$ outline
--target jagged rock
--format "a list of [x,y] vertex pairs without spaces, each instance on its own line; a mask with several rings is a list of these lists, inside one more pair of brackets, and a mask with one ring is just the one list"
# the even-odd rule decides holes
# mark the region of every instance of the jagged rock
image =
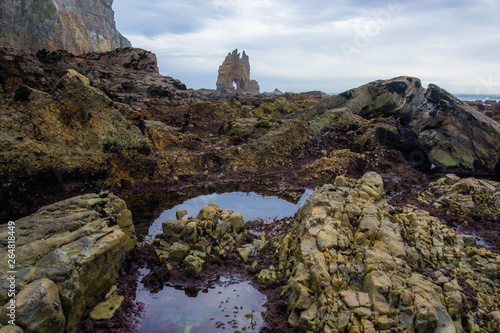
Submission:
[[75,54],[80,54],[92,52],[104,52],[119,48],[131,46],[130,42],[117,31],[114,20],[114,13],[112,9],[113,0],[92,0],[83,2],[72,0],[62,2],[54,0],[36,1],[27,1],[5,0],[0,3],[0,46],[7,46],[28,51],[35,52],[42,48],[50,51],[59,50],[66,50]]
[[22,79],[22,83],[32,88],[49,93],[57,82],[65,73],[68,69],[72,69],[89,78],[93,86],[105,92],[113,101],[128,104],[136,110],[141,110],[142,114],[151,120],[161,120],[181,126],[189,109],[189,95],[184,84],[178,80],[159,74],[156,55],[150,51],[128,47],[104,53],[90,53],[77,56],[64,51],[56,51],[50,52],[42,50],[34,54],[8,48],[0,48],[0,81],[9,81],[9,77],[14,77]]
[[[58,290],[54,282],[46,278],[42,278],[34,281],[24,286],[15,298],[16,303],[16,316],[15,323],[21,327],[27,332],[47,333],[58,332],[64,332],[66,319],[63,312]],[[0,319],[2,324],[6,325],[9,318],[7,315],[8,311],[8,303],[0,308]]]
[[197,274],[201,271],[202,267],[204,261],[201,259],[193,255],[189,255],[184,258],[183,263],[185,268]]
[[460,167],[472,170],[494,172],[500,167],[500,124],[467,105],[446,91],[434,85],[429,85],[424,102],[413,114],[411,126],[418,134],[418,141],[425,150],[431,162],[440,168]]
[[[219,68],[218,78],[216,83],[218,91],[227,92],[258,94],[260,88],[256,80],[250,80],[250,70],[249,57],[243,52],[240,59],[240,55],[236,49],[231,53],[229,53],[222,64]],[[233,83],[237,84],[235,90]]]
[[426,192],[419,197],[421,201],[432,204],[442,209],[450,210],[460,216],[471,216],[485,214],[496,218],[500,218],[500,183],[495,181],[485,179],[465,178],[461,179],[453,174],[449,174],[444,177],[430,184]]
[[[202,208],[195,218],[186,217],[187,212],[184,210],[178,210],[179,213],[177,217],[182,217],[182,220],[169,220],[162,222],[163,234],[163,239],[154,239],[153,245],[160,260],[166,264],[173,262],[181,263],[183,267],[195,273],[200,272],[207,256],[224,256],[227,250],[234,250],[236,245],[241,242],[246,234],[243,217],[240,212],[234,212],[228,209],[222,210],[216,203],[210,203]],[[240,255],[245,256],[245,253],[238,249]],[[253,249],[246,254],[246,257],[251,254]]]
[[277,280],[277,277],[275,268],[272,266],[268,269],[264,269],[259,272],[257,276],[257,279],[261,282],[268,284],[272,283]]
[[[67,331],[79,321],[86,305],[103,294],[115,280],[124,261],[126,252],[131,250],[136,244],[135,232],[131,217],[131,213],[123,200],[108,192],[97,194],[88,194],[76,197],[41,208],[34,214],[15,221],[17,249],[16,254],[17,271],[16,283],[18,295],[23,295],[31,289],[25,289],[37,281],[48,288],[52,285],[59,291],[60,306],[64,314]],[[0,304],[5,305],[9,285],[7,279],[7,244],[8,226],[5,224],[0,226],[1,241],[0,246],[0,256],[2,268],[0,274]]]
[[[454,231],[426,212],[410,205],[396,209],[386,204],[385,200],[362,194],[367,186],[379,195],[383,195],[383,186],[380,176],[369,172],[358,181],[339,177],[336,185],[326,185],[317,189],[298,212],[296,221],[280,242],[278,253],[279,261],[279,273],[284,274],[288,281],[283,293],[291,310],[289,324],[301,331],[359,332],[363,331],[378,332],[398,331],[411,332],[462,332],[465,326],[471,331],[496,332],[498,325],[477,318],[497,318],[496,308],[490,306],[500,300],[499,280],[500,256],[483,248],[461,246]],[[336,243],[325,244],[326,239],[335,239]]]

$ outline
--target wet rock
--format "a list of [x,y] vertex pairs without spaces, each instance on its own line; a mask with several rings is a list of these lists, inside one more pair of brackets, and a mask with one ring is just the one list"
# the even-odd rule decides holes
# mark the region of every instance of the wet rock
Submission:
[[[59,293],[60,301],[59,306],[65,317],[66,329],[70,328],[79,321],[86,304],[103,294],[115,280],[124,261],[126,252],[132,249],[136,243],[135,233],[131,218],[131,214],[123,200],[108,192],[97,194],[88,194],[76,197],[41,208],[34,214],[15,221],[17,242],[17,291],[21,295],[26,287],[37,281],[52,281],[41,284],[55,285]],[[0,287],[0,302],[5,305],[8,288],[7,275],[8,269],[2,267]],[[5,241],[0,244],[0,258],[7,264],[7,237],[8,231],[7,224],[0,226],[0,233]]]
[[124,296],[119,295],[115,293],[116,289],[116,286],[113,286],[111,290],[106,294],[104,301],[99,303],[90,313],[89,315],[92,319],[97,320],[112,319],[115,313],[120,307],[124,299]]
[[[279,272],[288,279],[283,293],[292,312],[289,317],[290,325],[301,331],[318,331],[318,327],[327,326],[333,332],[387,332],[391,330],[414,332],[456,332],[465,327],[472,331],[494,332],[497,326],[477,319],[491,314],[490,305],[500,300],[500,294],[497,286],[500,276],[492,271],[500,269],[500,256],[485,249],[458,241],[454,231],[426,212],[410,205],[395,209],[385,203],[382,179],[374,173],[367,173],[358,181],[339,177],[337,184],[343,186],[327,185],[317,188],[297,214],[297,218],[292,227],[282,239],[278,250]],[[363,195],[368,186],[377,196]],[[337,238],[337,244],[327,241]]]
[[[42,333],[61,332],[65,331],[66,320],[63,311],[58,289],[53,281],[45,278],[34,281],[26,285],[15,297],[16,315],[15,323],[21,327],[27,332],[38,332]],[[0,308],[0,319],[3,325],[7,325],[9,319],[8,315],[9,311],[7,304]]]
[[184,209],[180,209],[176,211],[176,216],[177,220],[184,220],[188,219],[188,214],[187,210]]
[[450,210],[461,216],[471,216],[485,214],[496,218],[500,217],[500,183],[495,181],[485,179],[467,178],[462,179],[453,174],[449,174],[444,177],[430,184],[426,192],[418,198],[423,202],[434,204],[438,204],[442,207]]
[[409,118],[418,105],[424,100],[425,88],[422,87],[421,82],[418,78],[406,77],[398,77],[388,80],[378,80],[334,96],[320,103],[313,108],[313,112],[318,113],[326,110],[344,107],[348,108],[354,115],[358,115],[366,119],[381,117],[386,117],[394,115],[398,117]]
[[201,271],[202,267],[204,261],[197,257],[193,255],[189,255],[184,258],[183,263],[186,269],[187,269],[197,274]]
[[273,282],[276,281],[277,277],[275,268],[272,266],[268,269],[264,269],[259,272],[257,276],[258,280],[264,283],[266,283],[268,284]]
[[[201,208],[196,218],[187,217],[184,210],[178,210],[177,218],[181,217],[181,220],[169,220],[162,222],[163,239],[157,239],[153,240],[153,245],[157,254],[161,261],[167,265],[171,262],[181,263],[187,269],[195,273],[199,273],[207,257],[212,256],[225,256],[227,250],[236,250],[235,246],[242,241],[246,234],[243,217],[240,213],[229,210],[223,210],[213,202]],[[250,250],[237,249],[244,261],[247,257],[254,252],[254,244]]]
[[168,259],[175,262],[182,262],[183,260],[186,256],[190,249],[190,245],[178,242],[174,242],[171,247],[170,250],[170,254]]
[[239,233],[242,228],[244,228],[244,221],[241,213],[237,212],[233,212],[229,217],[229,221],[231,224],[233,230],[237,233]]

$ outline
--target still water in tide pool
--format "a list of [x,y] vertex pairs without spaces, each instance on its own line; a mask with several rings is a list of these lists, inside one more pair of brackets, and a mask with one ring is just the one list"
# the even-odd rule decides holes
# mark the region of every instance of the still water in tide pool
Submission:
[[265,325],[261,313],[266,310],[263,306],[267,297],[257,290],[247,281],[232,281],[227,278],[221,278],[219,283],[213,287],[199,293],[194,297],[190,297],[182,290],[178,290],[172,287],[166,287],[158,293],[153,294],[142,288],[137,291],[136,300],[144,303],[146,311],[140,322],[140,328],[137,332],[152,333],[161,332],[184,333],[237,332],[257,332]]
[[[266,309],[262,306],[266,301],[266,296],[253,287],[250,282],[222,276],[213,286],[194,295],[167,285],[157,293],[150,293],[139,281],[136,300],[145,304],[144,312],[137,332],[146,333],[166,332],[179,333],[246,332],[258,332],[264,325],[262,313]],[[265,196],[252,192],[248,193],[238,192],[198,196],[163,212],[154,222],[149,229],[148,234],[149,238],[162,232],[161,223],[166,220],[175,219],[175,213],[179,208],[187,209],[189,217],[195,217],[202,207],[212,202],[217,204],[223,209],[230,209],[241,213],[246,221],[261,219],[266,223],[271,223],[275,219],[293,216],[304,203],[313,191],[306,190],[297,203],[292,203],[280,198],[271,196]],[[141,269],[141,276],[149,274],[149,269]]]
[[219,194],[204,195],[189,199],[182,203],[170,209],[163,211],[159,217],[153,223],[149,229],[148,236],[150,237],[162,232],[162,221],[177,219],[175,214],[178,209],[187,209],[189,217],[196,217],[199,211],[206,205],[210,203],[215,203],[223,209],[229,209],[241,213],[245,221],[251,221],[257,219],[262,219],[265,223],[270,223],[275,219],[280,219],[286,217],[293,216],[312,193],[312,190],[306,189],[296,204],[274,196],[266,196],[252,192],[235,192]]

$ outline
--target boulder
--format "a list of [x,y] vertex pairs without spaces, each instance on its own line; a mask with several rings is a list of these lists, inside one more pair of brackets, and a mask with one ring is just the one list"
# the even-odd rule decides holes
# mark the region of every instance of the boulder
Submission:
[[327,110],[342,108],[348,108],[353,114],[368,119],[393,116],[409,119],[414,111],[424,99],[425,90],[422,86],[420,79],[412,77],[398,77],[388,80],[378,80],[331,97],[319,103],[309,111],[308,116],[317,115]]
[[[67,331],[80,320],[86,305],[102,295],[114,282],[125,259],[125,254],[135,246],[136,240],[131,214],[123,200],[108,192],[102,192],[98,194],[88,194],[76,197],[44,207],[31,215],[15,221],[16,231],[17,292],[23,296],[24,289],[36,281],[44,286],[57,285],[60,308],[64,315]],[[0,246],[0,265],[7,265],[7,245],[8,225],[0,226],[1,241]],[[9,288],[7,280],[7,267],[2,267],[0,275],[0,304],[4,304],[8,301],[6,292]]]
[[493,174],[500,166],[500,124],[466,104],[440,87],[430,84],[427,90],[424,102],[413,113],[411,124],[412,128],[418,135],[418,141],[432,163],[441,169],[452,168],[465,168],[470,170],[485,171]]
[[[54,282],[46,278],[42,278],[34,281],[24,286],[14,299],[16,308],[16,318],[15,323],[21,327],[27,332],[47,333],[64,332],[65,328],[66,319],[63,312],[62,304],[60,300],[58,288]],[[0,308],[0,320],[5,326],[10,318],[7,315],[9,311],[8,306],[9,302]]]
[[0,324],[0,333],[24,333],[23,329],[16,325],[10,325],[4,326]]

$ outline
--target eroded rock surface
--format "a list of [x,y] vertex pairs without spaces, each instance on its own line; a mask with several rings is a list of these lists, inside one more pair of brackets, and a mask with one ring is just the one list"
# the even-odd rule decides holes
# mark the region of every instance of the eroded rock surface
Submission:
[[[243,93],[258,94],[260,89],[257,81],[250,79],[250,67],[249,58],[243,50],[241,57],[236,48],[233,52],[228,54],[219,69],[217,83],[216,83],[218,91],[234,93]],[[236,88],[232,85],[236,83]]]
[[112,6],[113,0],[97,0],[81,1],[73,0],[67,1],[47,0],[29,1],[5,0],[0,3],[0,46],[6,46],[36,52],[40,49],[46,49],[50,51],[59,50],[65,50],[77,54],[93,52],[104,52],[119,48],[131,46],[130,42],[117,31],[115,24]]
[[423,146],[431,161],[440,168],[461,167],[472,170],[492,172],[500,167],[500,124],[464,103],[446,91],[434,85],[429,85],[424,102],[414,113],[411,125],[418,134],[418,142]]
[[[97,194],[88,194],[76,197],[44,207],[34,214],[15,221],[16,241],[16,305],[19,312],[17,324],[27,331],[40,332],[58,332],[69,329],[80,320],[86,305],[103,294],[115,280],[125,259],[125,254],[135,246],[136,240],[131,214],[123,200],[108,192]],[[9,287],[7,261],[7,253],[8,225],[0,226],[1,241],[0,246],[1,271],[0,294],[0,319],[3,325],[7,323],[7,291]],[[33,308],[38,308],[36,315],[32,313]]]
[[497,219],[500,218],[500,183],[495,181],[485,179],[465,178],[462,179],[453,174],[449,174],[444,177],[430,184],[426,192],[419,197],[421,201],[432,204],[437,208],[447,210],[462,216],[487,215]]
[[284,292],[292,312],[288,322],[300,331],[329,332],[392,332],[495,332],[499,329],[498,312],[495,305],[500,301],[498,271],[500,263],[500,256],[484,248],[477,248],[469,242],[464,243],[462,237],[427,212],[410,205],[396,209],[386,204],[381,176],[370,172],[358,181],[338,176],[334,185],[325,185],[317,189],[299,211],[295,223],[281,242],[279,253],[279,270],[289,280]]
[[234,212],[228,209],[222,210],[216,203],[211,203],[201,209],[196,218],[189,218],[185,210],[181,210],[177,211],[177,220],[167,220],[162,223],[163,235],[163,239],[154,239],[153,245],[157,254],[161,261],[168,265],[171,262],[180,264],[187,269],[195,273],[199,273],[207,256],[217,256],[224,257],[227,251],[232,250],[242,241],[246,234],[243,216],[238,212]]

